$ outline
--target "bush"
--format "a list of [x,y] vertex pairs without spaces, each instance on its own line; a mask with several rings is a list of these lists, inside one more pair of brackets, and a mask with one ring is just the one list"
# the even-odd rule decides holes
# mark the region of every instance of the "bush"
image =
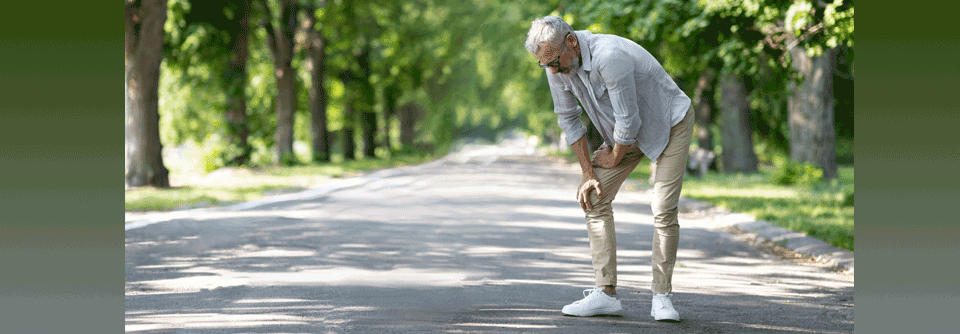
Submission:
[[842,205],[845,206],[854,206],[854,191],[850,191],[849,193],[844,194],[844,197]]
[[220,141],[220,137],[215,135],[208,138],[202,143],[200,148],[201,152],[201,166],[204,173],[208,173],[225,166],[223,157],[227,147]]
[[777,184],[786,185],[813,185],[821,182],[823,178],[823,171],[818,167],[809,163],[786,162],[779,165],[773,175],[774,180]]

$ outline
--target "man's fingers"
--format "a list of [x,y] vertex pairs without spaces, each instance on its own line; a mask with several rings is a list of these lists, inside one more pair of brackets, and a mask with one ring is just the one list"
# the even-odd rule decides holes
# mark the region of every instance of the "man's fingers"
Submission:
[[578,202],[581,207],[582,211],[586,209],[584,205],[584,203],[582,199],[582,189],[578,189],[577,194],[577,198]]
[[582,196],[581,205],[583,207],[587,210],[593,210],[593,207],[589,197],[589,194],[592,189],[597,191],[598,199],[601,195],[601,189],[598,181],[593,180],[589,180],[584,186],[581,191],[580,195]]

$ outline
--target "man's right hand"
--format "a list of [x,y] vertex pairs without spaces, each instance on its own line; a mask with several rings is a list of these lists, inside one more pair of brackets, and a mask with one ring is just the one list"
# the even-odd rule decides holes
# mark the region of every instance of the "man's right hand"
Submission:
[[592,190],[596,190],[598,198],[602,196],[602,192],[601,185],[599,181],[595,175],[584,175],[585,180],[581,185],[578,191],[577,195],[578,201],[580,205],[583,210],[593,210],[592,204],[589,198],[589,195]]

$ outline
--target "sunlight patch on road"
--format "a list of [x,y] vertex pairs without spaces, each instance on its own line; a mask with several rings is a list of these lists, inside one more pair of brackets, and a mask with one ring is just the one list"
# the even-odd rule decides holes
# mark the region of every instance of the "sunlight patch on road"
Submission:
[[313,250],[291,249],[269,247],[266,249],[239,249],[217,250],[208,251],[209,253],[222,258],[239,258],[262,257],[270,258],[287,257],[316,257],[319,253]]
[[559,328],[554,325],[541,325],[519,324],[493,323],[461,323],[459,324],[453,324],[453,326],[481,327],[493,327],[506,328],[529,329],[536,329]]
[[516,221],[514,222],[502,222],[493,224],[499,226],[520,227],[550,229],[569,230],[585,230],[584,224],[559,222],[539,221]]
[[399,268],[388,270],[372,270],[348,267],[341,267],[321,269],[311,269],[289,272],[246,272],[220,268],[201,266],[181,271],[181,273],[196,274],[200,275],[159,280],[139,281],[135,283],[152,290],[165,291],[198,291],[225,287],[244,286],[286,286],[290,285],[311,286],[361,286],[391,288],[406,287],[453,287],[462,286],[467,280],[490,275],[486,273],[466,271],[407,268]]
[[301,303],[314,302],[314,301],[302,299],[277,298],[265,298],[263,299],[241,299],[232,302],[235,303],[240,304],[259,303]]
[[325,320],[321,318],[296,316],[277,314],[233,314],[211,313],[191,313],[187,314],[160,314],[136,317],[128,320],[124,330],[129,332],[176,328],[181,329],[216,328],[231,328],[288,325],[310,325]]

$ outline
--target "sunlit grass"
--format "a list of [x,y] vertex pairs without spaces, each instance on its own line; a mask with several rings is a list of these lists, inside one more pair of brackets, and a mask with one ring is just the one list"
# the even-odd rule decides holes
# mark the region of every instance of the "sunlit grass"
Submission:
[[709,173],[702,178],[686,177],[683,188],[682,194],[689,198],[707,202],[732,211],[748,213],[779,226],[804,233],[844,249],[854,251],[854,206],[850,203],[845,203],[848,195],[854,192],[854,167],[841,167],[840,176],[837,181],[810,186],[790,185],[777,185],[772,179],[773,167],[761,167],[760,173],[749,175],[736,174],[732,175]]
[[181,179],[187,180],[183,185],[165,189],[147,187],[127,190],[125,198],[125,211],[162,211],[200,207],[224,205],[258,199],[271,194],[298,191],[329,182],[334,179],[370,172],[381,169],[426,162],[437,158],[437,155],[423,152],[406,152],[385,158],[372,158],[345,162],[338,156],[329,163],[319,163],[290,166],[236,167],[225,169],[225,173],[214,172],[205,175],[185,170],[176,172]]
[[202,206],[220,205],[251,200],[263,197],[265,192],[278,189],[296,189],[287,185],[265,185],[253,187],[221,187],[199,186],[184,186],[167,189],[145,188],[130,190],[126,192],[125,201],[125,211],[159,211]]

